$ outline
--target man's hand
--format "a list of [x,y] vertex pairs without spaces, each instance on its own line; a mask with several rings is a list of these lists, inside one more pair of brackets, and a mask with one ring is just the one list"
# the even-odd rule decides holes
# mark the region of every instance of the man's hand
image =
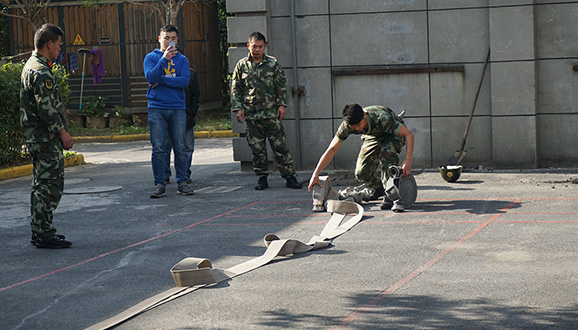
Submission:
[[406,155],[404,160],[401,166],[403,172],[402,176],[404,177],[411,174],[411,168],[412,160],[414,145],[414,136],[404,124],[402,126],[398,135],[404,139],[406,144]]
[[236,113],[236,118],[239,123],[244,123],[245,118],[244,111],[242,110],[237,110]]
[[286,110],[284,105],[280,105],[277,111],[277,117],[279,120],[283,120],[285,118],[286,114]]
[[156,83],[152,85],[149,84],[150,88],[153,89],[160,84],[158,83]]
[[64,150],[68,150],[72,148],[73,144],[73,142],[72,138],[69,134],[65,129],[63,129],[59,131],[60,138],[62,142],[62,145]]
[[309,191],[316,185],[323,187],[319,179],[319,175],[321,172],[331,161],[342,144],[343,142],[336,137],[334,137],[326,150],[319,160],[317,165],[314,171],[311,176],[308,188]]
[[406,160],[401,164],[401,168],[403,172],[402,175],[402,177],[405,177],[411,174],[411,161]]
[[177,48],[169,45],[165,51],[163,55],[163,56],[168,62],[172,57],[176,56],[177,52]]
[[311,176],[308,188],[308,192],[309,191],[316,185],[320,185],[318,186],[322,187],[322,185],[320,181],[318,176],[316,175],[312,175],[312,178]]

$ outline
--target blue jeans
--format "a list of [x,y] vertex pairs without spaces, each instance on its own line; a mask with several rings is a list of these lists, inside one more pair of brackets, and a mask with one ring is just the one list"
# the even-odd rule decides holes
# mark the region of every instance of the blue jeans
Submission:
[[[194,131],[195,130],[191,129],[186,131],[185,142],[185,148],[188,160],[187,165],[188,165],[187,170],[187,179],[191,179],[192,170],[191,172],[192,160],[193,155],[195,142],[194,139]],[[167,138],[165,150],[167,151],[165,154],[165,178],[170,178],[171,176],[170,164],[171,154],[172,147],[171,140]]]
[[176,110],[158,109],[148,108],[148,121],[150,132],[150,138],[152,146],[152,156],[151,160],[153,169],[154,181],[155,185],[160,184],[165,187],[165,154],[167,154],[166,145],[167,138],[170,139],[175,155],[175,167],[177,183],[182,183],[187,181],[187,155],[185,149],[186,115],[185,110]]

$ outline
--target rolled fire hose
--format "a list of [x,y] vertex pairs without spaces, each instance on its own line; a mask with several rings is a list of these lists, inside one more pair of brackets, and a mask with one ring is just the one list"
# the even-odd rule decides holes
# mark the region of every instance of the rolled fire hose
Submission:
[[400,167],[393,165],[387,169],[387,171],[389,178],[386,183],[385,190],[386,195],[391,201],[401,200],[406,207],[412,206],[416,200],[418,190],[415,177],[411,174],[402,178],[403,171]]
[[[331,186],[330,178],[323,175],[320,179],[323,187],[314,187],[313,194],[314,205],[321,205],[329,212],[333,214],[320,234],[312,237],[308,243],[290,239],[281,239],[273,234],[269,234],[264,237],[266,249],[263,255],[227,269],[214,269],[208,259],[189,257],[184,259],[171,268],[171,273],[175,282],[176,287],[156,295],[136,305],[113,317],[87,328],[86,330],[107,329],[158,306],[203,287],[212,286],[263,266],[279,256],[286,256],[316,250],[330,246],[333,239],[343,234],[360,222],[363,216],[363,207],[359,204],[349,201],[336,201],[338,194]],[[350,219],[345,220],[349,215]]]

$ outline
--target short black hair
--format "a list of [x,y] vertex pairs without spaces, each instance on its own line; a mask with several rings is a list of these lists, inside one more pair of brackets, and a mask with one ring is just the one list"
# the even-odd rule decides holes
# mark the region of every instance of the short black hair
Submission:
[[266,37],[261,33],[256,31],[252,33],[251,33],[248,39],[248,42],[261,40],[266,44],[267,42]]
[[347,104],[344,108],[342,112],[342,116],[345,122],[349,125],[356,125],[360,123],[363,118],[364,114],[363,108],[358,104],[354,103],[350,103],[352,104]]
[[176,27],[170,24],[169,24],[162,27],[159,34],[163,32],[175,32],[178,36],[178,31]]
[[36,30],[34,37],[34,42],[35,48],[39,50],[43,48],[49,41],[56,42],[59,36],[64,38],[64,33],[62,29],[58,26],[50,23],[46,23]]

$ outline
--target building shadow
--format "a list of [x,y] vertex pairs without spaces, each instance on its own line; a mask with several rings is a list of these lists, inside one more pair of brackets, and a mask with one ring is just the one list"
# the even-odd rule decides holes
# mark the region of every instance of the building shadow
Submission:
[[[405,296],[391,295],[359,313],[354,321],[346,325],[347,329],[496,329],[576,329],[578,325],[578,304],[564,308],[546,310],[527,306],[515,306],[503,304],[487,299],[448,299],[440,297],[422,295],[416,296]],[[260,325],[271,327],[292,329],[307,328],[330,328],[338,325],[352,312],[376,298],[376,293],[361,293],[347,298],[350,304],[342,316],[329,316],[312,313],[292,313],[285,309],[271,309],[262,313]],[[332,315],[337,314],[333,310]]]
[[449,200],[431,201],[418,201],[407,211],[414,212],[425,212],[429,213],[444,212],[462,212],[474,214],[488,214],[505,213],[506,209],[519,208],[522,204],[518,202],[515,203],[510,200]]

